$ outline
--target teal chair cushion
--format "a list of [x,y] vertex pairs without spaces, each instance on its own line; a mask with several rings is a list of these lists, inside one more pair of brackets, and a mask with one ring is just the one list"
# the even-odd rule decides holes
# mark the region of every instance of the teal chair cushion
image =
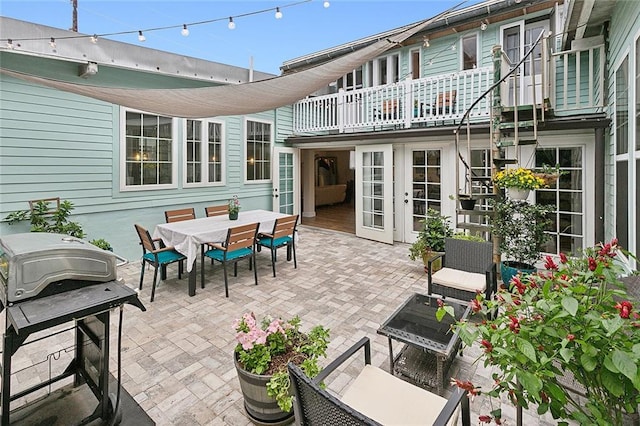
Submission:
[[[236,250],[231,252],[227,252],[226,260],[228,261],[248,256],[252,254],[252,250],[248,248],[244,248]],[[204,255],[213,259],[221,262],[225,261],[225,251],[216,249],[212,249],[205,252]]]
[[[186,257],[176,251],[164,251],[158,253],[158,261],[160,265],[169,264],[181,260],[186,259]],[[155,258],[153,253],[146,253],[143,257],[144,259],[149,261],[153,263],[155,262]]]
[[275,247],[279,247],[287,244],[291,242],[293,237],[289,236],[286,236],[277,238],[273,241],[272,242],[272,238],[266,237],[264,237],[259,240],[259,244],[266,247],[271,247],[272,245]]

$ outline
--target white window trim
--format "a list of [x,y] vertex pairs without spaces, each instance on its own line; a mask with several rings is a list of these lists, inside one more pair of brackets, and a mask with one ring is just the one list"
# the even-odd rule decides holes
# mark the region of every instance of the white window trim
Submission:
[[472,37],[470,36],[475,36],[476,42],[476,66],[472,69],[476,69],[480,67],[480,32],[473,32],[463,35],[465,36],[460,37],[459,44],[459,67],[460,71],[464,71],[464,39]]
[[[182,154],[183,162],[182,173],[182,183],[184,188],[208,187],[225,186],[226,182],[226,131],[224,121],[209,119],[182,119]],[[187,140],[187,123],[189,120],[194,121],[199,121],[202,123],[201,130],[201,158],[203,162],[201,166],[203,170],[201,172],[202,182],[187,183]],[[207,147],[208,143],[208,123],[220,124],[221,128],[221,172],[222,180],[219,182],[208,182],[208,176],[209,171]]]
[[[274,161],[273,161],[275,137],[275,130],[273,121],[258,118],[244,117],[244,126],[242,143],[243,159],[242,165],[244,182],[246,184],[257,184],[270,183],[272,182],[273,168]],[[249,121],[267,124],[271,125],[270,126],[270,171],[268,179],[254,180],[248,180],[246,164],[248,160],[247,155],[247,135],[248,123]]]
[[162,114],[156,114],[134,109],[122,107],[120,110],[120,149],[119,162],[120,168],[119,191],[124,192],[159,190],[174,189],[178,187],[178,146],[177,142],[178,136],[178,127],[176,117],[171,117],[172,123],[172,143],[171,147],[172,155],[172,184],[144,185],[126,185],[126,157],[127,153],[126,148],[126,113],[131,112],[159,116]]
[[386,55],[380,56],[370,61],[372,68],[372,78],[373,80],[371,86],[378,86],[386,84],[390,84],[395,83],[394,81],[383,83],[381,82],[379,77],[380,73],[380,61],[386,58],[387,76],[391,75],[390,72],[392,69],[393,63],[392,58],[397,57],[398,59],[397,82],[401,81],[400,77],[401,75],[401,58],[399,53],[392,53]]

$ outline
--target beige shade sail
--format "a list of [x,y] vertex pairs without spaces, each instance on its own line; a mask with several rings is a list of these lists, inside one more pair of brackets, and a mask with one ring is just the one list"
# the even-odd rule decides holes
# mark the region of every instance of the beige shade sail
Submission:
[[270,110],[295,103],[383,53],[420,31],[428,25],[459,6],[454,7],[430,19],[400,28],[398,33],[355,51],[314,67],[290,74],[259,81],[233,85],[195,88],[160,89],[114,88],[75,83],[42,77],[1,68],[3,74],[57,89],[152,113],[174,117],[195,118],[248,114]]

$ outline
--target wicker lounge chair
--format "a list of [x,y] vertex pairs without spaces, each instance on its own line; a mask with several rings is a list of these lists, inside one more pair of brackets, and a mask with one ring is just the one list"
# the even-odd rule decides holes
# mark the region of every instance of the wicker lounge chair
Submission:
[[[300,426],[313,425],[366,425],[397,424],[408,425],[415,424],[426,425],[431,424],[440,426],[457,424],[458,417],[461,409],[463,426],[470,426],[469,403],[466,392],[459,388],[455,388],[449,400],[406,382],[378,368],[371,365],[370,346],[369,338],[364,337],[321,371],[313,380],[304,374],[301,369],[292,363],[287,364],[294,394],[294,408],[296,421]],[[363,369],[341,398],[320,387],[319,383],[323,382],[328,375],[359,351],[364,350],[365,364]]]
[[[478,291],[485,293],[486,297],[490,298],[497,288],[496,266],[493,261],[492,242],[480,242],[451,238],[445,238],[445,252],[431,259],[428,263],[428,280],[427,293],[440,295],[466,301],[473,299]],[[442,256],[442,269],[432,273],[432,263]]]

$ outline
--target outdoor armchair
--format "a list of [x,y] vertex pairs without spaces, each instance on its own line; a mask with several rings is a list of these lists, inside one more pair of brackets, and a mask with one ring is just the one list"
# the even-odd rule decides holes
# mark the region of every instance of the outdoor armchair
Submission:
[[[488,300],[497,288],[496,266],[493,260],[493,246],[491,242],[481,242],[452,238],[445,238],[445,252],[436,256],[429,261],[427,267],[428,279],[427,294],[439,294],[444,297],[450,297],[464,301],[468,301],[474,299],[477,292],[485,293]],[[437,258],[442,258],[442,268],[433,273],[433,263]]]
[[[466,392],[456,386],[449,400],[405,381],[371,365],[370,344],[369,338],[364,337],[320,372],[315,378],[311,379],[297,366],[292,363],[287,364],[294,396],[294,408],[296,421],[302,426],[313,425],[413,425],[456,425],[461,408],[463,426],[470,426],[470,416],[469,403]],[[364,353],[364,368],[340,398],[319,386],[328,375],[357,353],[361,348]]]
[[205,213],[206,217],[219,216],[224,215],[228,215],[229,213],[229,207],[226,203],[222,205],[217,205],[205,207]]
[[214,261],[222,262],[224,273],[225,296],[229,298],[228,283],[227,264],[232,263],[234,267],[234,276],[237,276],[237,262],[243,259],[249,259],[249,266],[254,272],[255,285],[258,285],[257,270],[255,263],[255,254],[256,238],[259,226],[258,222],[229,228],[226,239],[223,243],[216,243],[212,242],[201,245],[201,287],[204,288],[204,260],[206,256]]
[[147,229],[135,223],[135,228],[138,234],[143,253],[142,258],[142,266],[140,278],[139,289],[142,289],[144,277],[145,263],[154,267],[154,275],[150,301],[153,302],[155,294],[158,270],[161,269],[161,278],[166,279],[166,266],[172,263],[179,262],[178,271],[178,278],[180,278],[183,270],[183,261],[187,258],[172,247],[166,247],[161,239],[153,239]]
[[276,259],[276,252],[278,248],[287,247],[287,261],[290,261],[293,256],[294,268],[297,268],[297,264],[295,246],[295,235],[298,218],[297,214],[276,219],[273,229],[271,233],[262,233],[258,234],[258,248],[265,247],[270,249],[273,274],[276,278],[276,271],[275,267]]

